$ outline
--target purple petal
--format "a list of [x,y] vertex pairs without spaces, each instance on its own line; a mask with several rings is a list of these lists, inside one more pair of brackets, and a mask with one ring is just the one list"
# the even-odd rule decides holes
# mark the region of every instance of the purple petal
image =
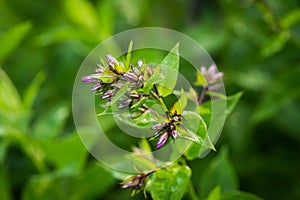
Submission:
[[131,80],[136,81],[138,81],[138,77],[134,74],[130,72],[128,72],[124,74],[124,77]]
[[95,77],[89,76],[86,76],[82,77],[82,82],[87,83],[93,83],[98,81],[93,78]]
[[161,135],[156,145],[156,148],[161,148],[167,141],[169,137],[169,133],[167,132],[165,132],[165,133]]
[[108,61],[108,65],[119,64],[117,60],[112,56],[108,54],[107,56],[106,54],[106,57]]
[[162,128],[164,126],[161,124],[156,124],[152,126],[151,129],[154,130],[158,130]]
[[112,90],[109,90],[103,94],[101,98],[104,99],[106,99],[112,97]]
[[143,61],[141,60],[140,59],[137,63],[140,68],[143,64]]
[[101,84],[99,83],[95,85],[91,88],[91,91],[94,91],[99,89],[100,87],[101,89]]
[[174,139],[178,138],[178,134],[177,130],[173,130],[171,134],[173,139]]
[[210,74],[214,74],[216,72],[217,68],[215,64],[213,64],[209,67],[208,72]]

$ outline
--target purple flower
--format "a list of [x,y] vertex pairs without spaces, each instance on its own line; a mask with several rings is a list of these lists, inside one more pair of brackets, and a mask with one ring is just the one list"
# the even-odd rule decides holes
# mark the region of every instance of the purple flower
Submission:
[[178,138],[178,131],[176,130],[179,125],[180,127],[180,122],[182,118],[181,115],[177,115],[177,114],[172,116],[167,120],[169,121],[164,121],[166,122],[156,124],[151,127],[152,130],[156,130],[156,131],[153,136],[155,138],[159,137],[158,141],[156,145],[156,148],[160,148],[165,145],[169,138],[171,137],[173,140],[173,141]]
[[200,70],[201,73],[205,78],[207,82],[207,84],[211,84],[214,83],[222,78],[224,74],[221,72],[217,72],[217,68],[215,64],[211,65],[207,70],[203,65]]

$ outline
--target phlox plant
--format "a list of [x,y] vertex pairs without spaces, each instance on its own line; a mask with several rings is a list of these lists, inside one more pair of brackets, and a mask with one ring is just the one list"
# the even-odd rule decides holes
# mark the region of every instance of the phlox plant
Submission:
[[[132,189],[132,195],[144,190],[145,197],[148,191],[153,199],[181,199],[188,192],[191,199],[199,199],[190,181],[192,172],[186,161],[198,159],[202,151],[216,150],[208,132],[208,126],[210,125],[211,109],[211,101],[217,102],[221,100],[228,103],[224,111],[226,117],[232,111],[241,96],[241,93],[228,97],[221,93],[218,93],[218,89],[222,87],[222,78],[224,74],[218,71],[216,65],[204,66],[195,71],[195,81],[188,91],[182,88],[175,88],[179,71],[179,44],[175,45],[161,62],[160,64],[155,65],[145,63],[146,58],[137,61],[137,63],[131,63],[132,59],[132,40],[128,49],[127,55],[122,59],[117,60],[113,55],[106,55],[106,61],[102,60],[98,63],[94,72],[81,78],[83,83],[91,84],[91,91],[95,93],[101,100],[101,105],[104,111],[98,115],[117,115],[130,125],[137,127],[145,127],[152,131],[152,135],[148,137],[141,137],[139,147],[134,147],[132,152],[133,166],[136,170],[136,174],[128,175],[124,178],[121,187],[125,189]],[[161,162],[152,152],[166,148],[168,145],[172,146],[173,151],[179,151],[180,155],[168,162]],[[165,100],[172,95],[176,97],[172,102]]]

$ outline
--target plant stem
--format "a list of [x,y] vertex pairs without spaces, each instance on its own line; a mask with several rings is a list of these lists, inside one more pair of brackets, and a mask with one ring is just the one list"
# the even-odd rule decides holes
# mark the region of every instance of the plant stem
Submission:
[[160,103],[164,110],[164,111],[168,112],[168,108],[167,107],[163,101],[162,98],[159,97],[155,92],[151,91],[150,93],[154,99],[155,99]]
[[191,200],[199,200],[199,199],[195,191],[192,181],[190,179],[188,186],[188,193],[190,197]]
[[208,90],[208,86],[204,86],[203,90],[202,91],[198,101],[199,105],[201,105],[203,103],[206,93]]

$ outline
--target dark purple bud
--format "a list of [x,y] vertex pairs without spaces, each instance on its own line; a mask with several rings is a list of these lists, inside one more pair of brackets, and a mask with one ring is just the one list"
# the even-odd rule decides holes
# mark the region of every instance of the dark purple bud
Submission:
[[171,133],[172,138],[175,140],[177,137],[178,139],[178,134],[177,130],[173,130]]
[[162,134],[159,139],[156,145],[156,148],[161,148],[167,141],[169,137],[169,133],[167,132],[166,132]]
[[104,99],[106,99],[112,97],[112,90],[109,90],[103,94],[101,98]]
[[138,77],[134,74],[130,72],[128,72],[124,74],[124,77],[127,79],[135,81],[138,81]]
[[123,183],[122,188],[125,188],[123,189],[129,188],[138,189],[142,187],[145,180],[147,176],[147,174],[142,173],[131,177],[124,181],[124,185]]

